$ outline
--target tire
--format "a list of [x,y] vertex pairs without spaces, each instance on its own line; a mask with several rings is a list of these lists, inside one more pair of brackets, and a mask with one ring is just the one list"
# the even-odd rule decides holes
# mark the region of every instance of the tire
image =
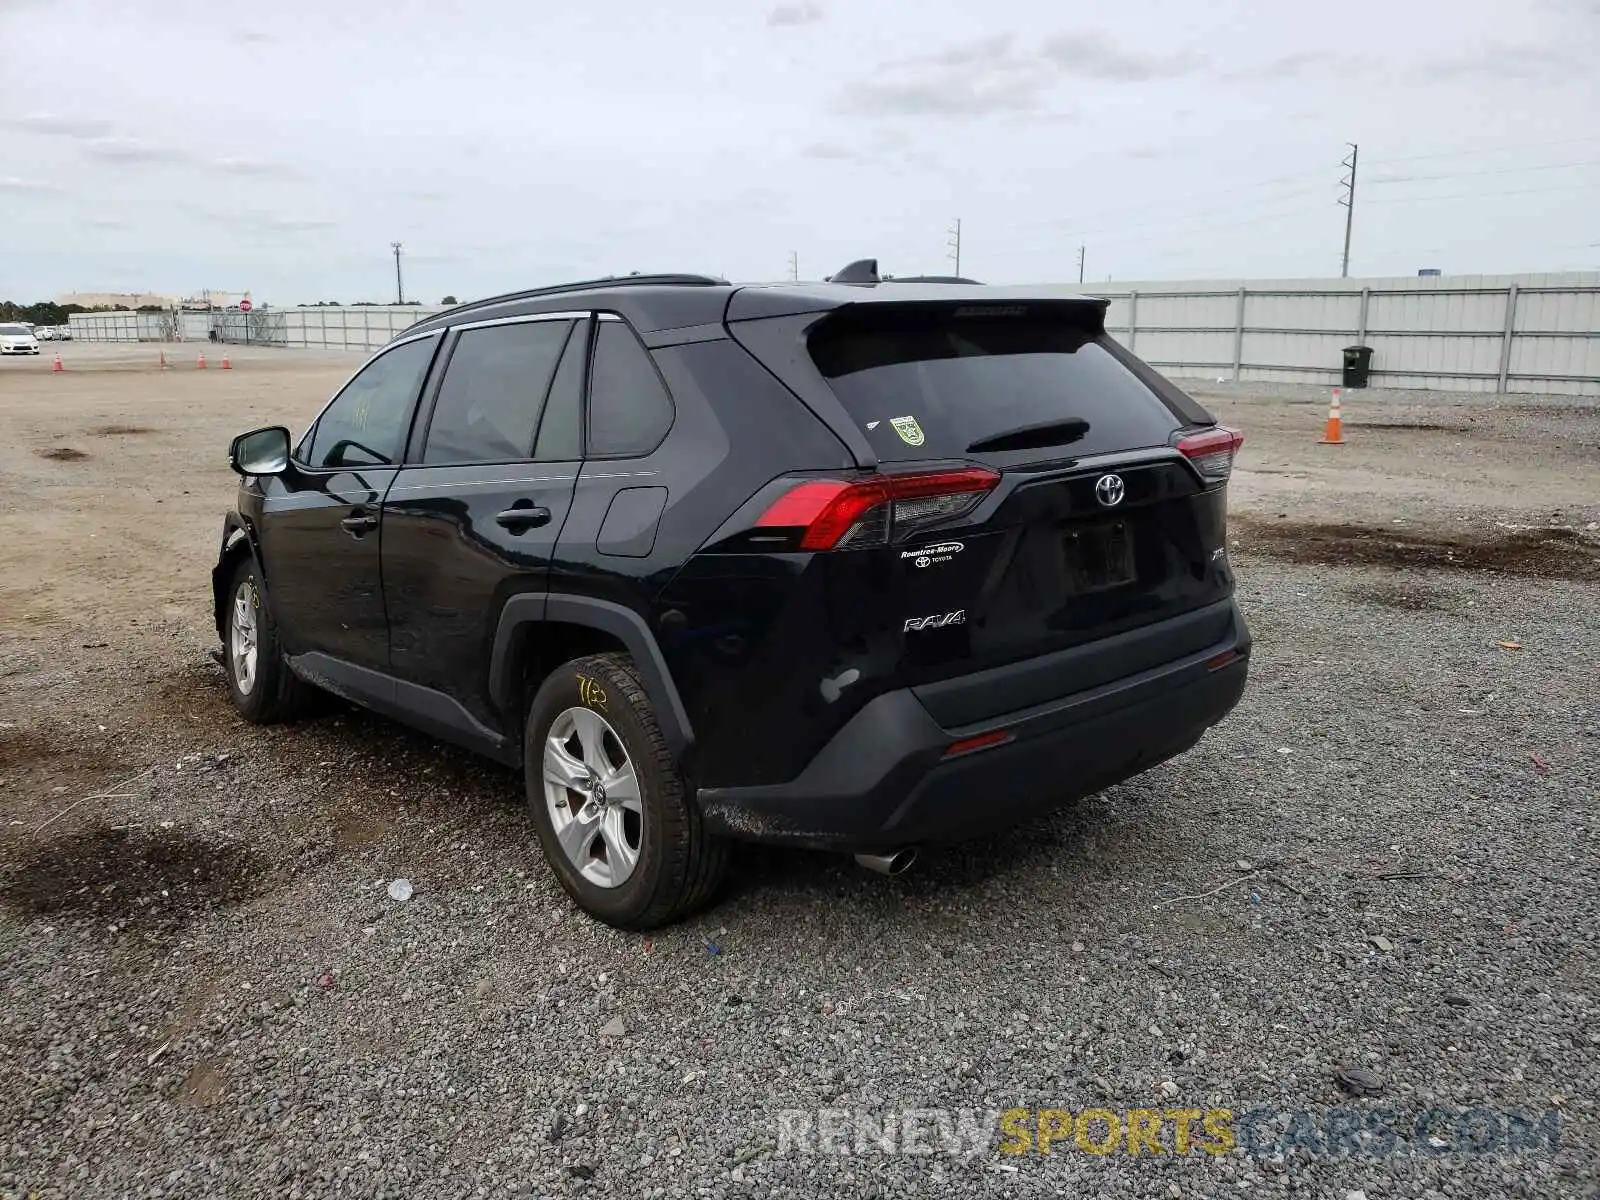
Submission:
[[[675,765],[644,689],[627,654],[607,653],[570,661],[546,678],[529,708],[523,753],[527,801],[545,856],[565,890],[584,911],[620,930],[646,930],[675,922],[710,903],[726,870],[728,843],[708,833]],[[558,739],[567,756],[551,758],[551,738]]]
[[[267,724],[290,720],[305,708],[307,686],[293,676],[286,663],[268,607],[262,603],[263,589],[256,561],[248,556],[238,565],[230,580],[225,611],[226,617],[222,659],[231,701],[239,715],[253,724]],[[246,610],[254,615],[254,670],[252,676],[241,663],[235,635],[242,625],[241,614]]]

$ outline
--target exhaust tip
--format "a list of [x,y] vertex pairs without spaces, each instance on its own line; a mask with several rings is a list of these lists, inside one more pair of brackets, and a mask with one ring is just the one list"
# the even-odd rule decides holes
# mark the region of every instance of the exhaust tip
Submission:
[[917,859],[918,853],[916,847],[904,847],[884,854],[855,854],[855,861],[861,866],[878,873],[890,876],[899,875],[911,867]]

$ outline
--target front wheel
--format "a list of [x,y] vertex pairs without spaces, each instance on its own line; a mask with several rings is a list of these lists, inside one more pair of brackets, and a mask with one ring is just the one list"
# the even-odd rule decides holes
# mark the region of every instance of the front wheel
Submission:
[[231,700],[237,712],[249,722],[263,724],[286,720],[296,715],[304,706],[305,686],[292,675],[282,653],[275,624],[265,603],[259,573],[255,560],[247,558],[237,566],[229,585],[224,636],[223,659]]
[[727,843],[707,832],[676,768],[646,694],[626,654],[601,654],[571,661],[551,674],[540,688],[529,710],[524,751],[527,801],[544,853],[566,891],[586,912],[617,928],[640,930],[671,923],[706,905],[714,894],[726,866]]

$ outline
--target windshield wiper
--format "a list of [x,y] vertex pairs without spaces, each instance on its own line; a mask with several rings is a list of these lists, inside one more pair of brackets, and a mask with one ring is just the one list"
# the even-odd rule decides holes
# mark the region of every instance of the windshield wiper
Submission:
[[979,439],[968,446],[965,452],[1017,450],[1069,444],[1080,440],[1089,432],[1090,423],[1080,418],[1067,419],[1031,424]]

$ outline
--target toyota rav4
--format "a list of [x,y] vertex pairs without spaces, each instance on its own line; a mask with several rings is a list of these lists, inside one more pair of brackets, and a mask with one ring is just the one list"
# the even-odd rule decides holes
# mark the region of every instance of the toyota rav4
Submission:
[[904,868],[919,846],[996,830],[1127,778],[1188,749],[1240,699],[1250,646],[1225,546],[1225,488],[1241,437],[1106,334],[1105,301],[1045,288],[989,288],[968,281],[884,279],[868,259],[819,284],[737,285],[704,276],[633,276],[522,292],[457,307],[417,323],[360,367],[298,440],[277,426],[235,438],[229,463],[243,477],[214,572],[215,617],[233,704],[251,722],[285,719],[318,687],[522,770],[532,822],[553,871],[579,905],[606,923],[638,929],[673,921],[710,900],[734,838],[836,849],[888,873]]

